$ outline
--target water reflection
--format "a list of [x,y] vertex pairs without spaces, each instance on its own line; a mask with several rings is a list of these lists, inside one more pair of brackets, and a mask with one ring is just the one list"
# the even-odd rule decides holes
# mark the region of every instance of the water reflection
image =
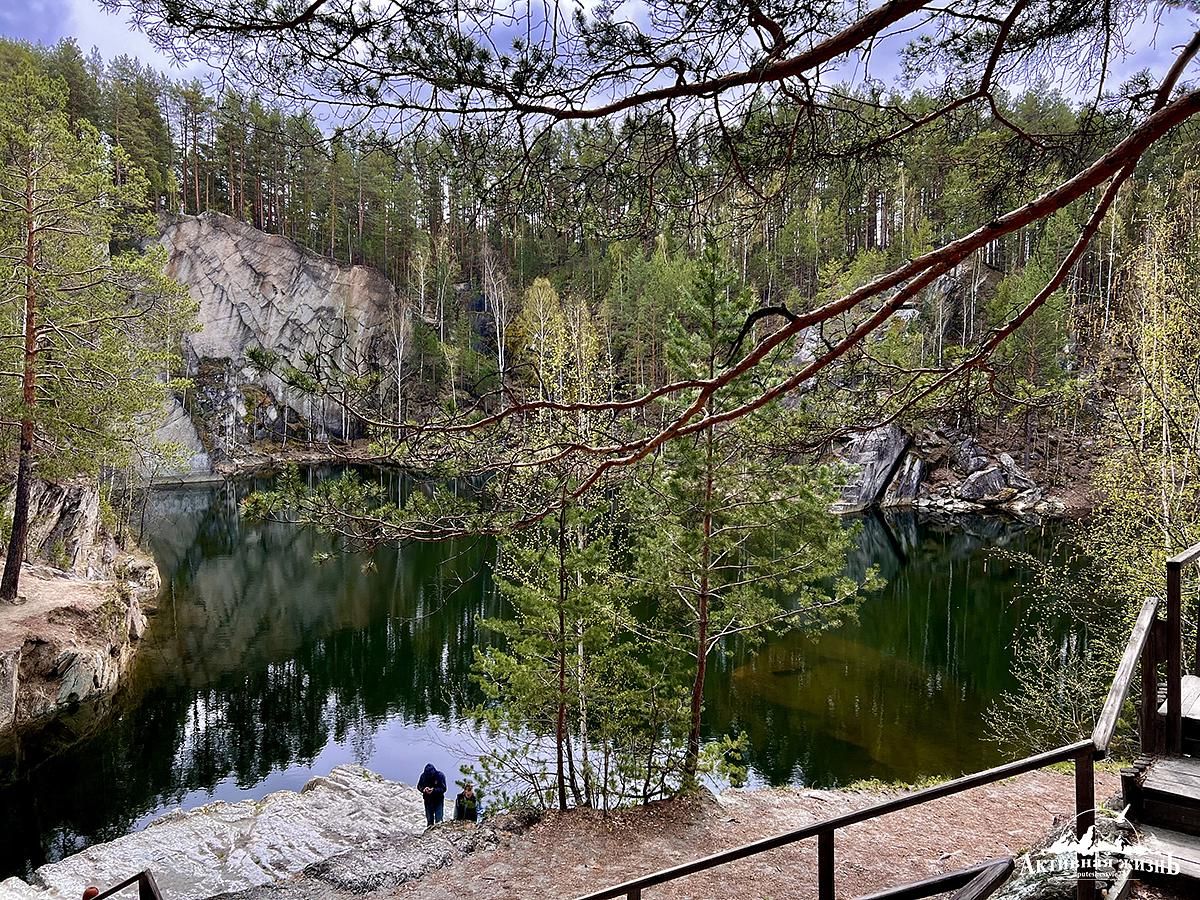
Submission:
[[[249,486],[155,492],[145,514],[146,537],[165,574],[162,604],[124,690],[112,703],[86,708],[0,753],[0,849],[0,879],[139,827],[166,809],[290,789],[342,762],[358,761],[390,777],[411,782],[427,759],[453,774],[468,742],[461,711],[475,699],[469,675],[474,648],[490,638],[478,624],[505,611],[485,572],[493,549],[487,541],[465,541],[382,550],[370,557],[337,553],[330,540],[300,528],[240,522],[236,502]],[[999,751],[983,740],[981,714],[987,703],[1009,685],[1010,643],[1022,609],[1012,601],[1020,573],[984,550],[1006,543],[1046,555],[1051,536],[987,521],[935,527],[909,516],[865,522],[852,568],[880,565],[889,585],[864,603],[857,620],[818,636],[791,635],[714,661],[709,687],[707,733],[748,732],[755,781],[828,785],[862,777],[901,778],[970,770],[995,761]]]
[[965,518],[949,522],[922,522],[912,513],[866,519],[850,569],[861,573],[870,564],[878,565],[888,584],[861,605],[856,620],[825,634],[791,633],[752,653],[733,653],[707,695],[711,733],[746,731],[750,739],[750,760],[759,777],[770,783],[838,784],[861,778],[913,781],[925,776],[967,773],[1002,760],[1004,751],[986,738],[983,715],[987,705],[1013,686],[1010,671],[1013,641],[1025,611],[1018,585],[1029,574],[995,549],[1022,550],[1044,560],[1054,553],[1057,529],[1043,530],[997,519]]

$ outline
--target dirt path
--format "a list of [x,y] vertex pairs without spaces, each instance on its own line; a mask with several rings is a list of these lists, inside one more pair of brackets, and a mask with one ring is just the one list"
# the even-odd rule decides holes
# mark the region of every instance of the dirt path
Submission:
[[113,587],[111,582],[67,576],[43,566],[25,565],[22,570],[20,588],[20,602],[16,604],[0,603],[0,651],[19,649],[32,634],[47,640],[57,637],[74,637],[78,629],[73,622],[65,626],[60,619],[68,616],[60,610],[78,610],[84,613],[91,612],[106,602]]
[[[726,792],[717,800],[663,803],[604,816],[579,812],[549,816],[524,834],[506,836],[498,849],[476,853],[397,889],[395,896],[439,900],[454,898],[567,898],[614,884],[621,880],[878,802],[877,794],[782,789],[756,792]],[[940,800],[840,831],[836,838],[838,896],[853,897],[1001,856],[1016,855],[1035,844],[1074,813],[1073,778],[1068,774],[1042,771]],[[675,882],[651,895],[664,898],[816,898],[816,841],[810,840]],[[1112,796],[1119,787],[1115,775],[1098,774],[1098,797]]]

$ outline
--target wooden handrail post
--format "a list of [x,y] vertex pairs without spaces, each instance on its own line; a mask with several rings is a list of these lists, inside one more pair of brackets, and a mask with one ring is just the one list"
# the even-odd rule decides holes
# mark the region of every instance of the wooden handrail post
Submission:
[[1166,752],[1177,755],[1182,752],[1182,711],[1181,707],[1182,667],[1182,620],[1181,565],[1177,558],[1167,562],[1167,711]]
[[138,880],[139,894],[139,900],[162,900],[161,893],[157,885],[156,880],[150,870],[145,870],[139,874]]
[[[1075,758],[1075,831],[1077,839],[1081,839],[1095,826],[1095,797],[1094,752],[1085,750]],[[1076,887],[1077,900],[1092,900],[1095,894],[1094,872],[1084,872],[1085,855],[1079,854],[1077,858],[1078,869]]]
[[835,831],[831,829],[822,831],[818,835],[818,900],[835,900],[834,841]]
[[1076,838],[1082,838],[1095,824],[1095,787],[1093,750],[1080,753],[1075,760],[1075,801],[1076,807],[1075,824]]
[[1139,725],[1141,750],[1145,754],[1155,754],[1159,752],[1158,739],[1158,675],[1157,668],[1160,650],[1161,620],[1156,619],[1146,641],[1141,660],[1141,673],[1142,693]]

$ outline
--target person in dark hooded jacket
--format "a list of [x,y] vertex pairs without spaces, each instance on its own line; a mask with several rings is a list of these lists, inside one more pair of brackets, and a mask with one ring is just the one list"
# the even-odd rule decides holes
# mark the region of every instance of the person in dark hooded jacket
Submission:
[[425,766],[424,770],[417,783],[417,787],[423,796],[427,825],[443,822],[444,812],[444,799],[447,788],[445,776],[430,762]]

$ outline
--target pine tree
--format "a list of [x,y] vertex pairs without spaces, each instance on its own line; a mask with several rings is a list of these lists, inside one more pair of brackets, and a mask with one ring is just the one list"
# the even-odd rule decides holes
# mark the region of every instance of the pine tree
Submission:
[[0,339],[3,370],[19,383],[19,390],[2,392],[4,421],[19,425],[14,512],[0,592],[0,600],[15,601],[28,532],[30,487],[36,469],[69,474],[98,471],[100,465],[119,463],[131,454],[138,416],[161,405],[166,387],[160,376],[170,367],[181,324],[190,310],[183,289],[163,277],[164,252],[110,256],[110,242],[135,237],[128,223],[149,224],[129,215],[145,203],[147,183],[118,145],[110,153],[94,127],[68,118],[65,85],[26,66],[0,85],[0,230],[6,274],[0,281],[0,305],[8,338]]
[[[636,540],[637,572],[660,610],[653,626],[690,665],[680,667],[688,682],[689,725],[683,769],[685,784],[694,784],[700,760],[703,702],[709,656],[733,635],[753,643],[769,631],[801,625],[814,626],[842,610],[857,593],[857,585],[841,577],[849,541],[848,533],[828,510],[834,494],[830,473],[819,467],[786,462],[765,448],[786,443],[788,411],[775,405],[760,416],[749,417],[729,427],[711,427],[686,440],[673,441],[647,476],[640,507],[631,519],[642,526]],[[719,374],[725,357],[752,306],[751,293],[738,287],[737,280],[715,245],[710,244],[693,278],[676,304],[666,338],[667,364],[672,377],[710,379]],[[703,415],[712,417],[723,409],[709,398]],[[722,403],[735,403],[738,385]]]

